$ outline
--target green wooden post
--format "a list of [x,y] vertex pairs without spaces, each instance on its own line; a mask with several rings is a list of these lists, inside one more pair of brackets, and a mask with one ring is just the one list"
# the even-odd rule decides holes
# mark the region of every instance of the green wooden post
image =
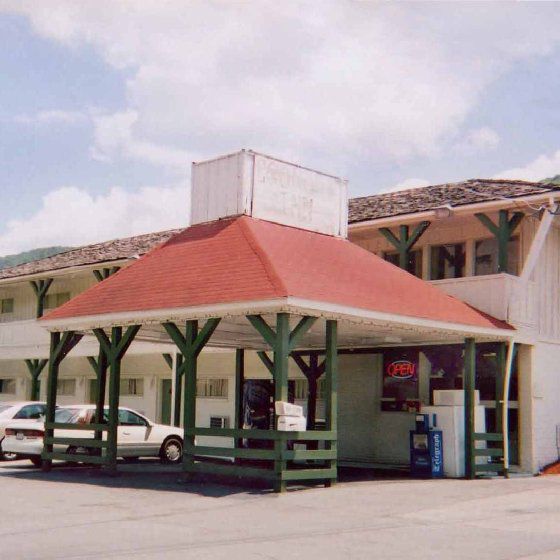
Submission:
[[111,333],[111,342],[112,350],[109,356],[109,365],[110,369],[109,388],[108,433],[107,438],[108,442],[107,453],[108,466],[110,471],[116,471],[117,465],[118,422],[118,412],[120,393],[121,360],[115,349],[120,343],[122,339],[122,327],[113,327]]
[[[120,395],[120,385],[121,363],[123,358],[134,339],[140,329],[139,325],[129,326],[123,334],[123,327],[116,326],[111,329],[111,337],[109,338],[103,329],[94,329],[94,333],[100,344],[100,350],[105,356],[110,372],[109,380],[108,417],[107,452],[106,450],[107,466],[110,473],[115,474],[117,467],[118,416],[118,412]],[[98,403],[100,403],[100,397],[105,391],[98,390]]]
[[498,244],[498,273],[507,272],[508,268],[508,242],[510,241],[515,230],[519,225],[524,216],[523,212],[514,212],[510,220],[508,210],[499,210],[498,222],[497,226],[486,214],[480,213],[475,214],[476,218],[496,237]]
[[495,392],[495,410],[496,418],[494,431],[499,434],[502,433],[502,424],[503,426],[502,418],[504,402],[503,401],[503,395],[505,374],[506,362],[506,354],[507,350],[506,343],[501,342],[498,346],[496,358],[496,369]]
[[[241,429],[243,426],[243,391],[244,381],[245,359],[245,354],[243,349],[236,349],[235,366],[235,398],[234,421],[234,429]],[[238,448],[242,447],[242,438],[240,438],[235,440],[235,447]]]
[[[51,338],[48,365],[49,363],[47,385],[47,403],[45,417],[45,424],[53,423],[55,419],[55,414],[57,395],[57,384],[60,364],[73,347],[80,341],[83,335],[69,331],[62,334],[57,332],[51,333]],[[47,457],[47,454],[52,453],[53,449],[52,443],[45,443],[43,447],[43,458],[42,467],[44,471],[49,471],[52,465],[52,459]],[[55,434],[53,429],[46,426],[45,431],[45,442]]]
[[[183,421],[185,432],[184,438],[186,453],[184,457],[184,467],[187,471],[194,463],[194,452],[190,450],[193,449],[195,444],[195,436],[186,431],[196,428],[196,398],[197,376],[197,354],[191,351],[184,357],[184,402]],[[185,339],[189,348],[193,348],[198,334],[198,321],[194,320],[186,321]]]
[[[338,399],[337,395],[338,379],[338,360],[337,337],[337,322],[333,320],[326,320],[326,347],[325,368],[326,372],[325,381],[325,407],[326,431],[337,432],[338,408]],[[337,441],[336,439],[326,443],[326,449],[337,450]],[[328,461],[329,467],[336,472],[337,466],[337,459],[332,459]],[[329,486],[335,483],[337,479],[336,476],[325,484]]]
[[[47,400],[45,418],[45,424],[54,422],[55,418],[57,391],[57,385],[59,370],[59,361],[55,359],[56,355],[56,350],[60,343],[61,334],[57,332],[51,333],[48,374],[47,383]],[[51,469],[52,463],[52,459],[43,459],[42,464],[42,470],[46,472]],[[53,438],[54,430],[47,428],[45,430],[45,441],[49,438]],[[45,443],[43,453],[51,453],[54,445]]]
[[[302,318],[290,333],[289,313],[278,313],[276,317],[276,331],[270,327],[260,315],[248,315],[247,319],[273,350],[274,358],[272,362],[265,352],[258,352],[258,356],[266,367],[273,373],[275,401],[288,401],[288,363],[290,355],[300,342],[303,337],[318,319],[314,317],[308,316]],[[283,478],[286,472],[287,461],[283,458],[287,440],[276,440],[274,446],[275,453],[274,472],[274,490],[281,493],[286,490],[286,482]]]
[[465,452],[465,477],[472,480],[475,476],[474,431],[474,405],[475,389],[476,367],[476,347],[474,338],[465,338],[464,365],[464,375],[463,379],[464,391],[464,410]]
[[120,270],[120,267],[116,266],[112,267],[110,267],[97,270],[93,270],[93,274],[97,281],[101,282],[114,274]]
[[53,280],[52,278],[48,278],[30,282],[33,289],[35,293],[37,301],[36,313],[36,317],[39,318],[43,316],[44,312],[44,307],[45,299],[49,289],[52,284]]
[[39,379],[40,375],[44,369],[48,361],[47,359],[26,359],[25,362],[29,372],[31,376],[31,389],[30,400],[35,401],[39,400]]
[[[104,412],[106,388],[107,372],[109,365],[105,352],[100,348],[95,370],[96,374],[97,382],[96,409],[96,423],[100,424],[104,423]],[[95,439],[101,440],[103,436],[103,432],[99,431],[95,431]]]
[[399,235],[398,239],[388,228],[380,228],[380,232],[395,248],[399,255],[399,267],[404,270],[408,270],[408,263],[410,252],[413,247],[430,225],[430,221],[424,221],[417,225],[411,235],[409,232],[409,225],[399,225]]
[[[307,409],[307,430],[314,430],[316,422],[316,413],[318,386],[318,380],[325,371],[325,361],[319,362],[319,356],[317,352],[311,352],[309,356],[309,364],[307,364],[299,352],[292,352],[291,356],[301,371],[305,376],[308,382]],[[312,449],[314,442],[309,442],[307,447]]]
[[183,354],[177,354],[176,359],[176,367],[173,373],[175,377],[175,384],[174,407],[174,426],[179,427],[181,424],[181,419],[182,389],[182,378],[181,373],[183,361]]
[[[184,385],[184,400],[183,417],[184,439],[183,467],[186,472],[192,472],[194,463],[195,449],[195,437],[192,433],[196,426],[196,388],[197,360],[200,353],[211,337],[220,322],[220,318],[213,318],[207,320],[199,332],[197,319],[186,321],[184,336],[175,323],[168,322],[162,325],[181,353],[183,358],[177,367],[179,386],[182,379]],[[175,414],[180,408],[180,400],[179,405],[176,409]]]
[[[275,402],[280,401],[288,401],[288,362],[290,351],[290,335],[289,314],[285,313],[278,313],[276,324],[276,343],[274,349],[274,390]],[[274,468],[276,477],[274,485],[275,492],[284,492],[286,489],[286,482],[281,479],[286,468],[286,460],[282,457],[287,442],[277,439],[274,443],[275,455]],[[276,427],[276,414],[275,416],[275,429]]]

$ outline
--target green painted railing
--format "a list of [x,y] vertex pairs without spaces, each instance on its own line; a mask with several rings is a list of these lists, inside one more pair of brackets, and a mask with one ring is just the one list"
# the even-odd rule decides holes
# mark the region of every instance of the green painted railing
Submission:
[[[108,464],[107,454],[102,452],[107,449],[109,444],[108,440],[103,440],[93,437],[62,437],[54,436],[46,436],[44,440],[45,445],[52,444],[53,448],[52,452],[47,452],[43,451],[41,458],[48,460],[61,460],[69,462],[82,462],[80,463],[103,465]],[[109,429],[107,424],[83,424],[67,423],[47,422],[44,427],[48,430],[61,430],[84,431],[93,433],[107,431]],[[54,448],[57,445],[61,445],[69,447],[83,448],[89,451],[87,453],[72,453],[57,451]]]
[[477,442],[481,441],[495,443],[502,443],[502,447],[495,447],[477,448],[475,444],[473,444],[473,457],[483,457],[501,459],[501,462],[474,463],[475,474],[488,473],[506,474],[504,464],[503,434],[495,433],[473,433],[473,441]]
[[[235,440],[252,440],[282,442],[274,449],[231,448],[202,445],[185,445],[184,456],[188,460],[184,462],[185,472],[211,474],[276,481],[296,481],[311,480],[332,482],[337,478],[337,466],[322,467],[321,463],[326,460],[332,465],[337,459],[337,449],[288,449],[288,442],[336,442],[337,436],[336,432],[326,431],[312,431],[290,432],[270,430],[224,429],[220,428],[195,428],[187,430],[187,435],[197,437],[212,437],[231,438]],[[283,465],[279,470],[274,468],[274,461],[281,461]],[[233,459],[237,462],[217,462],[216,458],[223,459]],[[294,464],[294,461],[309,461],[311,464]],[[259,461],[265,464],[258,465]]]

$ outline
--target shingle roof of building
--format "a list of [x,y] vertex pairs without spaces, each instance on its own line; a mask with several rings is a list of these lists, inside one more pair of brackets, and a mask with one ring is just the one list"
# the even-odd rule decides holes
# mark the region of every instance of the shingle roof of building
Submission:
[[349,204],[349,223],[354,223],[394,216],[428,211],[444,205],[459,206],[498,200],[502,198],[516,198],[549,192],[560,189],[558,185],[513,180],[487,179],[474,179],[466,181],[429,186],[350,199]]
[[166,241],[173,235],[182,230],[176,229],[108,241],[81,247],[67,251],[42,259],[0,270],[0,279],[14,278],[78,266],[92,265],[97,263],[117,261],[131,258],[137,255],[143,255],[156,246]]
[[105,315],[191,308],[201,306],[269,300],[291,297],[373,311],[487,328],[512,328],[506,324],[479,311],[391,264],[348,240],[248,217],[242,216],[197,225],[187,228],[127,267],[100,283],[93,286],[42,318],[46,321],[63,320],[79,317],[98,318]]
[[[450,183],[350,199],[349,204],[349,223],[355,223],[387,217],[427,211],[446,204],[458,206],[507,198],[514,198],[560,190],[559,185],[535,183],[523,181],[506,180],[474,179],[462,182]],[[0,270],[0,280],[44,273],[77,266],[84,266],[132,258],[135,255],[143,255],[157,245],[166,241],[181,230],[174,229],[104,242],[76,248],[56,255],[24,264]]]

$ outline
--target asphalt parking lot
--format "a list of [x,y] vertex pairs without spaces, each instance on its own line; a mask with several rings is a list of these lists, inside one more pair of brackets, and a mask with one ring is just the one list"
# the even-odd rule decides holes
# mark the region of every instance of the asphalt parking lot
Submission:
[[345,559],[493,559],[556,560],[560,558],[560,476],[468,481],[457,480],[425,481],[394,478],[382,480],[355,477],[330,489],[309,488],[276,495],[262,489],[198,482],[180,483],[177,468],[161,467],[156,462],[122,466],[120,476],[112,478],[90,468],[61,466],[48,473],[37,471],[22,460],[12,463],[0,463],[0,494],[2,502],[0,527],[1,559],[85,559],[89,558],[142,559],[290,559],[294,558]]

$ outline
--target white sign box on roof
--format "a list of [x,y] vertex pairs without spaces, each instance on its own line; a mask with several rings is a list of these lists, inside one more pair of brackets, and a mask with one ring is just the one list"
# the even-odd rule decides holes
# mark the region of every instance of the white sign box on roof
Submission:
[[239,152],[211,160],[192,164],[191,225],[243,214],[270,221],[331,235],[347,237],[347,182],[342,179],[250,151],[243,150]]

